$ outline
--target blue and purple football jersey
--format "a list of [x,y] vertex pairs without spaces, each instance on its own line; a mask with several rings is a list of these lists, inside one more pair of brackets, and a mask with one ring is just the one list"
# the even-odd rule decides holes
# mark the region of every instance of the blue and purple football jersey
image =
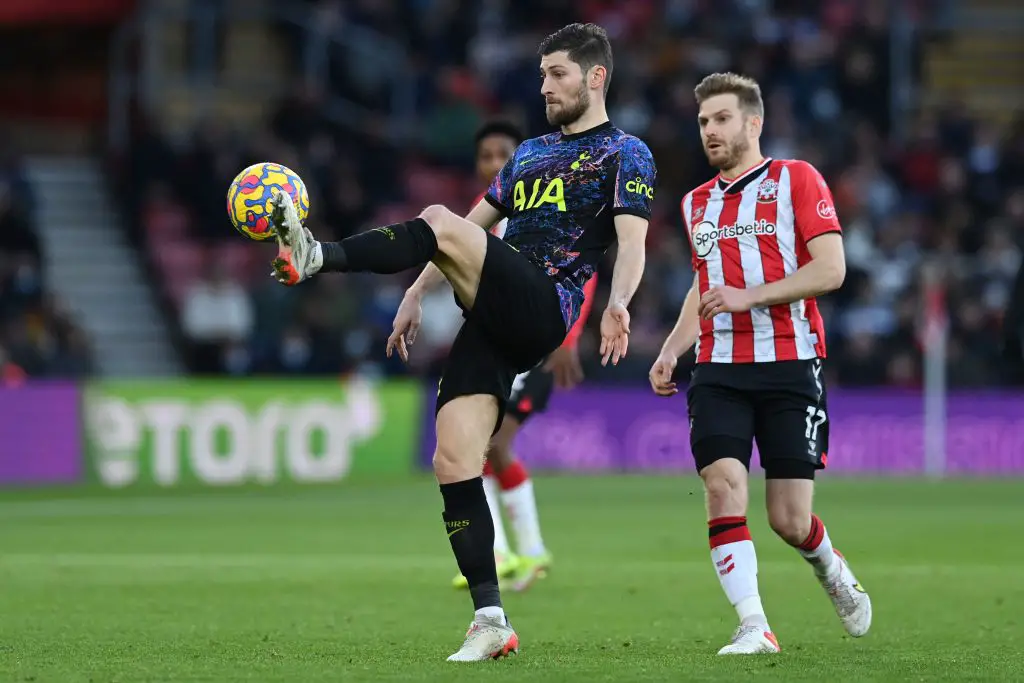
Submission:
[[556,281],[567,326],[571,326],[577,319],[584,299],[583,285],[591,278],[608,248],[615,242],[614,216],[629,213],[649,220],[655,191],[656,169],[652,154],[644,142],[607,122],[590,130],[570,135],[557,132],[523,142],[493,181],[485,198],[508,219],[503,239]]

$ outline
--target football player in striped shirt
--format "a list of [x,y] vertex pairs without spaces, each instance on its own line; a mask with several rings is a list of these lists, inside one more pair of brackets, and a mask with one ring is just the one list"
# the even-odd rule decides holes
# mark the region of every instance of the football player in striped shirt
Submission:
[[812,511],[815,473],[827,464],[829,418],[822,364],[825,354],[824,326],[814,298],[840,287],[846,274],[841,231],[829,189],[817,170],[805,161],[763,158],[759,142],[764,112],[760,88],[754,80],[728,73],[709,75],[695,88],[703,146],[710,163],[720,174],[684,196],[681,209],[691,245],[695,280],[676,323],[649,375],[657,394],[670,397],[677,391],[671,377],[679,356],[695,343],[697,360],[687,392],[691,446],[698,472],[704,481],[712,561],[725,594],[737,611],[740,625],[719,654],[775,653],[781,648],[767,621],[757,585],[757,559],[747,522],[748,472],[755,440],[765,474],[768,517],[772,529],[803,556],[830,598],[846,631],[855,638],[866,634],[871,624],[871,601],[841,554],[834,548],[824,524]]

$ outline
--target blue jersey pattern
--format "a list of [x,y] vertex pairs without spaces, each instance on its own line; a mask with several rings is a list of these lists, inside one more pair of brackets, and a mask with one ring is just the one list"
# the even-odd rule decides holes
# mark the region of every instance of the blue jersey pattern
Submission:
[[590,130],[571,135],[555,133],[524,141],[491,184],[485,199],[508,217],[504,240],[554,279],[560,296],[563,316],[568,327],[575,323],[584,299],[583,285],[592,276],[605,252],[615,241],[614,216],[621,214],[631,214],[650,219],[657,169],[648,147],[640,140],[606,123]]

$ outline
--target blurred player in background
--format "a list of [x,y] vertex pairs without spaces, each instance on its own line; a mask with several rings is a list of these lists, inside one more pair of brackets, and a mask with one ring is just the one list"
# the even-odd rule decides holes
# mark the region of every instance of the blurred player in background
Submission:
[[758,144],[765,110],[757,82],[734,74],[711,74],[695,88],[703,146],[710,163],[720,175],[685,195],[681,208],[692,249],[695,278],[676,323],[649,375],[653,389],[661,396],[676,394],[672,376],[678,357],[697,341],[697,360],[688,389],[691,448],[705,487],[712,562],[725,593],[739,615],[740,624],[732,639],[718,654],[778,653],[779,645],[769,626],[758,591],[756,554],[747,525],[748,473],[755,438],[765,474],[768,515],[771,528],[806,559],[829,596],[846,631],[855,638],[868,632],[872,615],[870,599],[832,543],[822,521],[812,511],[815,473],[826,466],[829,429],[822,360],[825,356],[825,330],[814,298],[840,287],[846,272],[840,225],[828,187],[816,169],[804,161],[765,159]]
[[[513,590],[522,591],[544,575],[553,561],[543,542],[532,480],[525,466],[511,450],[515,437],[532,414],[544,411],[554,388],[570,389],[582,380],[582,371],[576,344],[588,317],[596,284],[596,274],[584,287],[585,298],[579,317],[561,346],[549,356],[542,367],[517,375],[502,425],[491,441],[483,471],[483,482],[495,530],[495,559],[499,578],[511,578]],[[486,124],[476,134],[476,168],[479,179],[487,186],[491,184],[522,140],[522,135],[513,124],[499,121]],[[502,504],[514,530],[518,554],[511,551],[501,514]],[[452,581],[455,588],[468,588],[467,579],[461,573]],[[502,219],[491,231],[503,238],[507,220]],[[485,192],[476,201],[484,200]]]
[[[282,192],[273,200],[279,252],[273,264],[276,279],[292,286],[322,271],[397,273],[426,263],[426,268],[407,292],[397,312],[387,351],[408,360],[408,349],[422,320],[421,293],[447,278],[466,317],[452,345],[438,390],[434,471],[444,503],[443,521],[461,573],[467,578],[475,614],[462,646],[448,661],[482,661],[518,651],[519,639],[504,613],[494,558],[494,528],[482,480],[483,461],[492,437],[501,426],[515,377],[537,366],[561,345],[582,311],[585,287],[612,244],[618,244],[609,301],[601,320],[601,363],[616,363],[628,351],[629,313],[627,308],[642,278],[645,262],[645,243],[657,171],[650,151],[642,141],[612,126],[604,103],[612,72],[612,50],[605,30],[593,24],[572,24],[546,38],[540,45],[540,90],[545,100],[547,120],[560,131],[521,143],[493,181],[487,194],[463,219],[442,206],[431,206],[410,221],[384,226],[332,243],[318,243],[300,221],[290,198]],[[488,231],[502,218],[508,218],[504,241]]]

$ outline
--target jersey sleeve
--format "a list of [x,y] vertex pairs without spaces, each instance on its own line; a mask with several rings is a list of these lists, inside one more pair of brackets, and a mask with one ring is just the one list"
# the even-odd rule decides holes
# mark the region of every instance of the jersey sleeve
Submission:
[[506,217],[512,214],[512,201],[514,182],[514,171],[520,147],[513,154],[492,181],[487,192],[483,198]]
[[568,333],[562,345],[564,347],[574,347],[577,343],[580,336],[586,324],[592,306],[597,284],[597,275],[595,274],[584,286],[584,298],[578,318]]
[[842,233],[830,189],[817,169],[807,162],[800,161],[789,165],[791,193],[796,231],[805,242],[824,234],[832,232]]
[[613,215],[629,214],[650,220],[654,198],[657,171],[653,156],[645,143],[638,139],[630,137],[619,153],[619,163],[616,176],[612,211]]

